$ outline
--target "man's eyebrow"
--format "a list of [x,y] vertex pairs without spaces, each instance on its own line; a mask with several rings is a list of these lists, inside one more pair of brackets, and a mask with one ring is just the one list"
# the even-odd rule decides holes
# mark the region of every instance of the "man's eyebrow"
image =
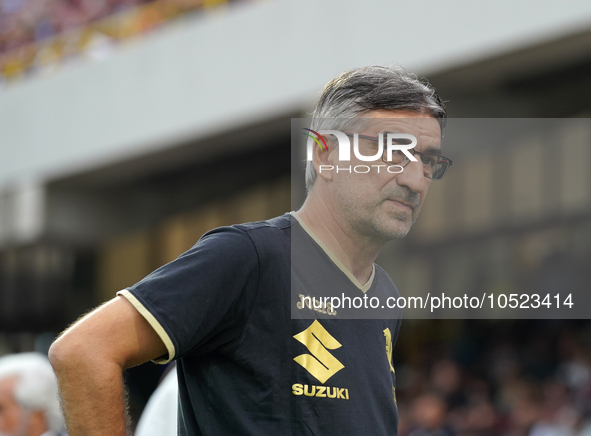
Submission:
[[383,133],[384,135],[391,134],[404,134],[404,132],[402,131],[393,131],[389,129],[384,130],[383,128],[379,133]]
[[[378,133],[384,135],[384,139],[386,139],[388,134],[398,135],[399,134],[405,134],[404,132],[400,131],[401,132],[396,132],[389,130],[385,130]],[[410,140],[406,138],[398,138],[399,141],[404,141],[404,143],[410,142]]]
[[441,148],[436,146],[428,146],[424,151],[424,153],[428,153],[440,155],[442,154],[441,152]]

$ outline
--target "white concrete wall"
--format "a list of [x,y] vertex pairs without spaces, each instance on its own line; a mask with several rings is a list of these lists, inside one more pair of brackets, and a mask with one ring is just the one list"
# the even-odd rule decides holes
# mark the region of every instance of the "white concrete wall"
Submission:
[[372,63],[398,63],[421,74],[425,74],[587,28],[591,25],[591,2],[584,0],[538,0],[503,0],[488,2],[430,0],[407,2],[375,0],[353,1],[331,0],[276,0],[238,4],[223,13],[193,16],[161,30],[141,41],[122,45],[113,56],[100,63],[78,65],[50,77],[33,79],[0,92],[0,188],[32,179],[42,181],[155,149],[173,146],[182,140],[216,132],[298,107],[309,107],[324,83],[345,69]]

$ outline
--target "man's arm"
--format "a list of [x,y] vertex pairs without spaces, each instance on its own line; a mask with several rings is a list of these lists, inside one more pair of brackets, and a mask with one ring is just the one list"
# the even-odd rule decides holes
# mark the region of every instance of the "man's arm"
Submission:
[[124,298],[119,296],[88,314],[68,329],[54,342],[49,351],[49,357],[58,379],[62,404],[69,436],[122,436],[126,435],[126,416],[122,370],[167,354],[167,350],[162,340],[140,313]]

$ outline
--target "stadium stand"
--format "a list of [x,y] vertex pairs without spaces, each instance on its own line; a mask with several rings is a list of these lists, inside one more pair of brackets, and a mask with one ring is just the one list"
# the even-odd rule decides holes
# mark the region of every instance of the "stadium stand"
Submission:
[[395,355],[400,358],[396,365],[397,379],[397,394],[401,420],[400,435],[523,435],[588,436],[591,432],[591,322],[558,320],[482,321],[472,320],[419,322],[403,327]]
[[61,0],[52,1],[44,0],[11,0],[0,2],[0,82],[15,82],[27,75],[46,74],[56,71],[60,66],[76,60],[99,60],[107,57],[120,42],[148,33],[165,23],[191,13],[227,4],[235,0]]

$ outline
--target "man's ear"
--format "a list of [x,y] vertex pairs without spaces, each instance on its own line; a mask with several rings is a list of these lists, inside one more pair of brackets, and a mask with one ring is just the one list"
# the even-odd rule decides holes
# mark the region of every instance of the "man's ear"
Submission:
[[[336,168],[336,148],[335,141],[328,137],[323,135],[324,141],[321,141],[322,147],[317,144],[314,145],[313,152],[313,164],[318,176],[322,177],[324,180],[328,181],[332,180],[334,171]],[[326,144],[326,147],[323,145]]]
[[45,412],[36,410],[38,411],[32,411],[29,417],[28,427],[30,432],[34,434],[43,434],[49,430],[49,426],[46,419]]

